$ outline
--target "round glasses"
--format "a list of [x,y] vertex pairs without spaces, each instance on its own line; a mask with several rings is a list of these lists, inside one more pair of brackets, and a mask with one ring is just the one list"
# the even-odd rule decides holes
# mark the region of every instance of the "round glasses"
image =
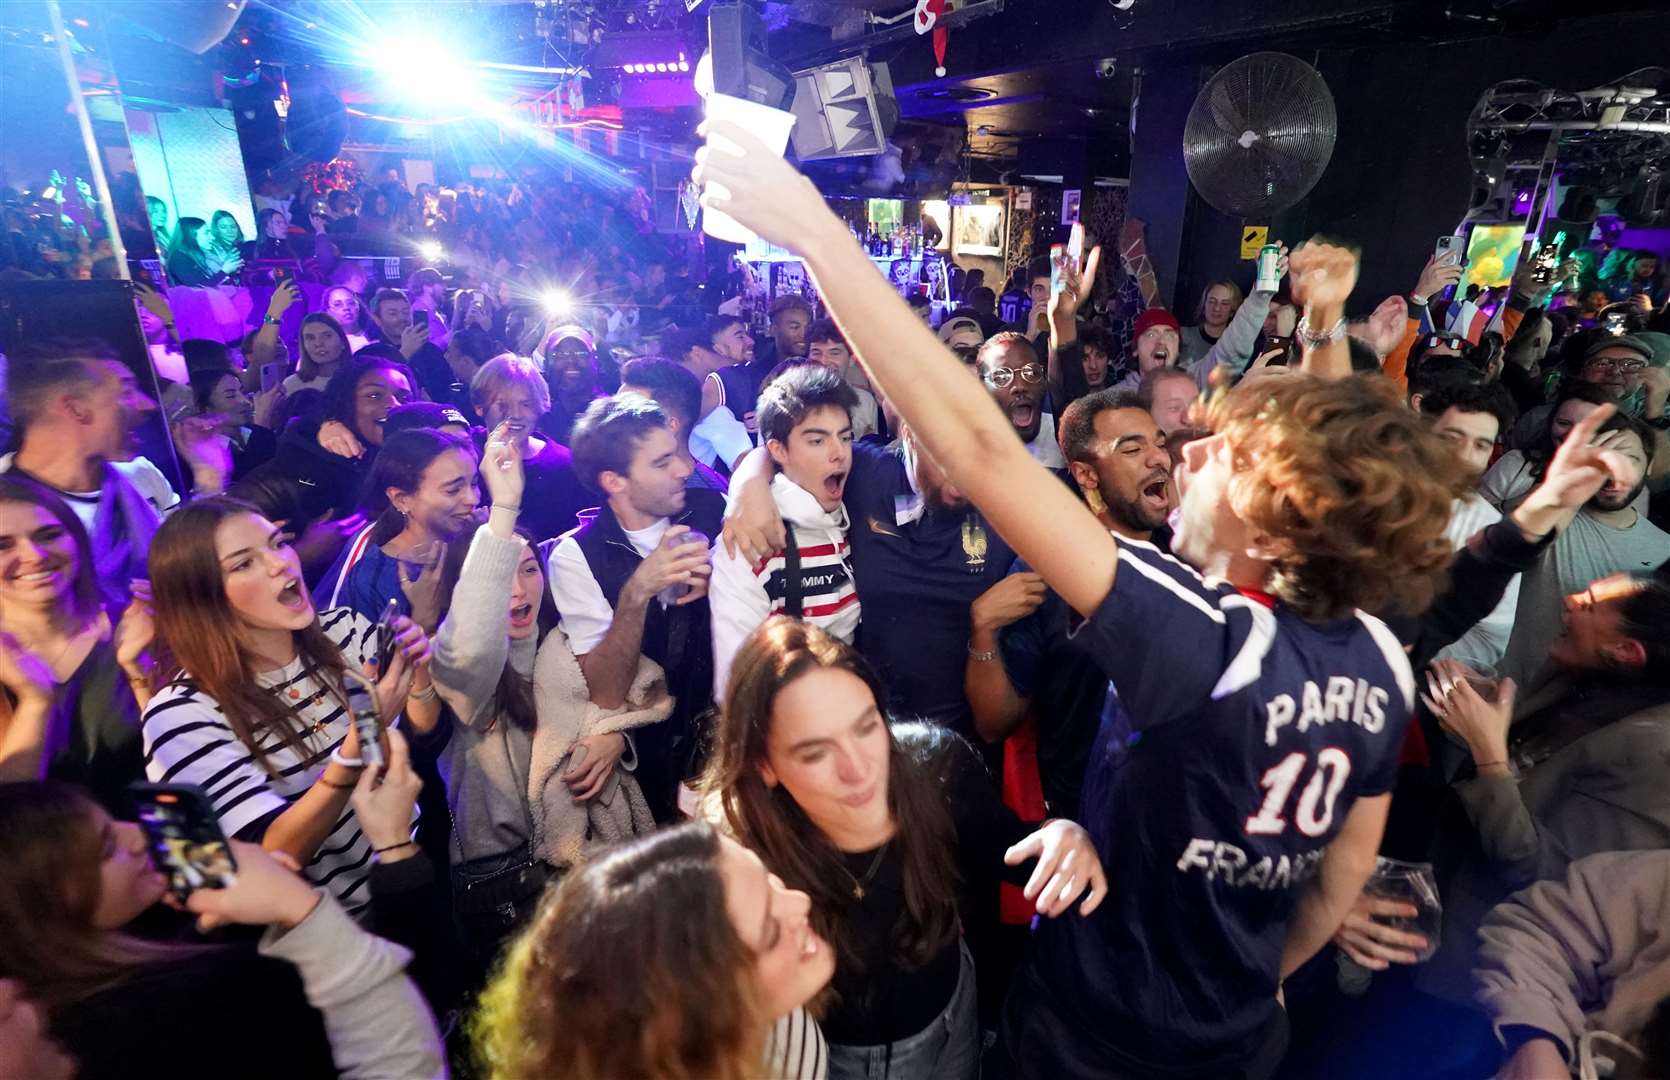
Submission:
[[985,381],[994,388],[1001,389],[1009,387],[1018,375],[1025,383],[1036,384],[1044,379],[1046,372],[1043,366],[1036,364],[1030,364],[1018,370],[1005,367],[995,369],[984,375]]

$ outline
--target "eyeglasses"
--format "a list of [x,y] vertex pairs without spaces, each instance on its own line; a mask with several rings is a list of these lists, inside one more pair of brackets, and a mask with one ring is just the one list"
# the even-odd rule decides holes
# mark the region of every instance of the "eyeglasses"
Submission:
[[1585,368],[1590,368],[1601,371],[1619,373],[1633,373],[1641,371],[1647,366],[1646,361],[1638,358],[1596,357],[1585,362]]
[[951,345],[951,350],[963,363],[972,365],[976,361],[980,346],[971,344]]
[[994,388],[1001,389],[1009,387],[1017,376],[1027,383],[1036,384],[1044,379],[1046,372],[1043,366],[1036,364],[1031,364],[1019,370],[1004,367],[995,369],[984,375],[985,381]]

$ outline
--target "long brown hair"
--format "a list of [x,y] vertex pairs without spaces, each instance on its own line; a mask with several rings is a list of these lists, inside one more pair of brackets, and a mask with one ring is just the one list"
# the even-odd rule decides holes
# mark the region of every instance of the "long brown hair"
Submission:
[[[863,680],[882,710],[888,697],[873,670],[853,648],[810,624],[784,616],[770,618],[745,641],[734,662],[709,765],[700,785],[706,797],[717,800],[727,828],[791,888],[806,892],[811,899],[813,925],[847,963],[853,962],[846,922],[854,902],[844,856],[781,786],[769,787],[761,777],[775,700],[784,687],[814,668],[844,670]],[[890,725],[888,803],[897,831],[893,841],[900,849],[906,905],[893,935],[896,952],[910,969],[925,964],[957,937],[955,835],[945,800],[925,770],[903,750]]]
[[[250,504],[224,497],[197,500],[175,511],[160,527],[151,547],[148,564],[158,638],[166,645],[165,671],[170,679],[185,678],[218,705],[228,724],[264,770],[273,771],[261,747],[263,735],[271,734],[303,759],[310,755],[305,728],[279,696],[258,684],[253,655],[240,644],[239,622],[226,596],[221,566],[215,550],[215,533],[222,522],[243,514],[260,516],[260,511]],[[346,664],[340,651],[316,620],[294,635],[307,672],[326,684],[340,689]]]
[[0,975],[20,980],[28,996],[51,1013],[117,984],[150,966],[202,952],[200,947],[154,943],[98,928],[94,923],[101,887],[102,838],[96,823],[97,806],[86,794],[69,785],[49,781],[0,783],[0,935]]
[[720,838],[710,825],[693,821],[616,846],[571,870],[556,889],[548,892],[535,919],[512,947],[483,996],[470,1028],[486,1075],[496,1080],[560,1077],[571,1080],[747,1080],[760,1074],[771,1021],[760,1002],[754,973],[755,955],[732,925],[719,866]]

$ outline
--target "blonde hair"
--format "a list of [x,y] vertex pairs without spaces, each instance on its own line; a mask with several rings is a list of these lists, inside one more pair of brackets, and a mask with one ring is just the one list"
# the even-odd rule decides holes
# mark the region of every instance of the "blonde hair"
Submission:
[[550,389],[537,363],[531,359],[507,352],[489,359],[472,376],[470,384],[471,404],[481,414],[498,391],[506,385],[520,385],[528,390],[541,414],[548,413],[551,408]]

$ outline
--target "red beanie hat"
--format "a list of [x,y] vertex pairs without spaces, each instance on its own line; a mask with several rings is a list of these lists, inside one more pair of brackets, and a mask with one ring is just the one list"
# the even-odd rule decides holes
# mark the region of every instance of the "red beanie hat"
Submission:
[[1167,327],[1180,332],[1181,327],[1179,322],[1173,314],[1163,308],[1147,308],[1134,322],[1133,339],[1141,337],[1148,329],[1158,326]]

